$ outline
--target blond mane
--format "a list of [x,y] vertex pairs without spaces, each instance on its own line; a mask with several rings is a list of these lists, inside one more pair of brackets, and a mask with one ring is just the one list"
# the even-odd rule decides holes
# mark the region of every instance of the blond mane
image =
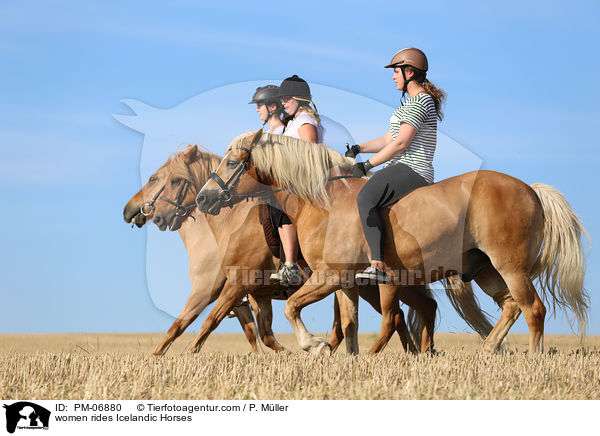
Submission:
[[219,156],[206,151],[200,150],[197,145],[188,145],[185,149],[176,153],[170,160],[170,172],[172,177],[179,177],[191,182],[194,187],[198,190],[205,184],[208,179],[210,173],[216,170],[222,158]]
[[[348,174],[350,169],[355,162],[352,158],[346,158],[336,151],[328,148],[323,145],[306,141],[292,137],[274,134],[263,133],[257,144],[252,147],[252,160],[257,170],[272,178],[279,187],[287,188],[294,194],[305,200],[325,208],[331,203],[326,188],[329,176]],[[229,146],[228,150],[236,149],[242,147],[248,148],[255,133],[246,133],[235,138]]]

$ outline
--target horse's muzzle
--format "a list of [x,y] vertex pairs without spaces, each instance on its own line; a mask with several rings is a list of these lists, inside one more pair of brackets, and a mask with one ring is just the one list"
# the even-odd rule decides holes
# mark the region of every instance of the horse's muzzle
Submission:
[[207,213],[213,215],[218,215],[222,206],[220,199],[219,192],[215,190],[202,190],[196,198],[196,204],[199,210],[203,213]]

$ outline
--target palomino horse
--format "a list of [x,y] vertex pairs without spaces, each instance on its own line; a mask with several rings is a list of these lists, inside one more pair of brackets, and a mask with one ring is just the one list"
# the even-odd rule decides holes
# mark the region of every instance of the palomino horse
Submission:
[[[189,274],[192,285],[192,291],[181,313],[169,329],[164,339],[154,352],[155,356],[163,355],[168,349],[174,340],[182,334],[204,309],[207,305],[215,301],[225,284],[226,278],[221,269],[212,262],[219,255],[215,244],[205,244],[206,240],[213,237],[204,215],[200,214],[196,220],[187,220],[178,231],[189,254]],[[159,198],[167,179],[169,161],[166,161],[149,179],[146,185],[128,201],[124,208],[123,214],[125,222],[131,222],[141,228],[153,216],[155,205]],[[258,353],[260,346],[253,315],[247,306],[241,306],[232,308],[253,350]],[[284,349],[274,338],[268,319],[270,306],[265,308],[261,303],[261,319],[267,317],[267,321],[259,329],[263,342],[268,346],[276,350]],[[206,154],[204,161],[207,175],[221,158],[217,156]],[[254,306],[259,304],[253,301]]]
[[[275,267],[264,237],[256,208],[256,200],[238,204],[235,210],[216,216],[208,216],[208,222],[213,230],[223,258],[219,261],[227,274],[243,271],[265,272],[265,259],[269,259],[267,270]],[[189,210],[195,207],[195,193],[207,182],[206,171],[200,168],[204,163],[201,152],[192,146],[174,156],[170,166],[171,172],[161,197],[164,201],[158,202],[155,212],[155,223],[160,227],[168,226],[175,231],[186,220]],[[466,286],[448,295],[460,315],[484,337],[490,332],[491,326],[483,314],[475,299],[471,288]],[[202,342],[204,337],[217,325],[231,303],[247,292],[264,295],[278,288],[264,282],[260,282],[223,293],[202,328],[198,341]],[[402,297],[406,303],[415,307],[420,316],[433,328],[436,306],[435,300],[429,297],[424,286],[416,286],[413,291]],[[336,309],[334,326],[330,343],[332,349],[336,348],[345,333],[354,334],[352,330],[356,323],[355,312],[340,319],[339,304],[349,304],[341,290],[336,296]],[[399,334],[404,348],[412,349],[412,343],[408,335],[403,314],[396,302],[389,314],[390,336],[395,329]],[[360,295],[381,314],[378,290],[374,285],[360,288]],[[428,349],[433,345],[432,338],[423,336],[422,350]],[[348,352],[357,352],[357,344],[347,339],[346,343]],[[379,351],[383,346],[377,346],[370,351]],[[230,278],[230,282],[238,281]],[[354,308],[353,302],[350,309]],[[269,276],[265,274],[263,279]]]
[[[426,283],[459,273],[467,280],[473,278],[502,308],[502,316],[484,343],[485,351],[496,351],[521,311],[529,327],[529,349],[530,353],[543,351],[543,332],[546,310],[535,289],[532,279],[538,279],[545,296],[549,294],[552,304],[571,309],[583,331],[586,321],[588,296],[583,286],[584,267],[581,234],[584,230],[576,215],[560,193],[548,185],[536,184],[531,187],[508,175],[490,171],[480,171],[457,176],[411,192],[387,211],[387,232],[385,258],[394,280],[411,285]],[[304,257],[315,273],[319,272],[340,278],[350,270],[362,269],[368,264],[368,252],[357,210],[356,197],[367,179],[348,179],[327,183],[333,169],[346,174],[355,161],[321,145],[259,131],[254,134],[244,134],[233,140],[226,156],[197,197],[198,208],[205,213],[218,214],[223,206],[247,195],[258,195],[257,189],[272,190],[296,226]],[[286,303],[285,313],[304,349],[318,346],[319,342],[305,327],[300,317],[301,309],[331,293],[338,284],[333,281],[309,280]],[[396,289],[389,285],[380,285],[383,319],[378,341],[386,341],[389,336],[389,313]],[[290,191],[296,195],[297,202],[288,205],[284,202]],[[344,259],[346,263],[335,263],[331,259]],[[346,253],[357,253],[354,261]]]

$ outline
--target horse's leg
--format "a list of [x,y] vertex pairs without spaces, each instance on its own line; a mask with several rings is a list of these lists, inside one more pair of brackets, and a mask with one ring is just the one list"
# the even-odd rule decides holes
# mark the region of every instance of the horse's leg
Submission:
[[529,328],[529,353],[543,352],[543,340],[544,322],[546,309],[539,297],[528,274],[524,272],[512,271],[507,272],[499,268],[499,272],[508,286],[509,291],[514,300],[522,311]]
[[201,348],[210,334],[220,323],[231,310],[239,303],[246,292],[241,286],[231,284],[227,281],[215,305],[203,323],[200,332],[188,349],[188,352],[193,353],[199,352]]
[[257,353],[260,351],[260,342],[258,339],[258,333],[255,321],[252,312],[248,306],[235,306],[233,310],[244,332],[244,333],[254,352]]
[[[417,350],[408,330],[403,311],[398,307],[397,312],[394,318],[394,325],[400,339],[403,349],[412,353],[416,353]],[[359,286],[359,295],[366,301],[380,314],[382,313],[379,294],[379,290],[378,286],[368,286]]]
[[325,345],[329,350],[329,344],[322,339],[318,338],[311,334],[301,320],[300,313],[302,309],[306,306],[324,298],[336,289],[340,288],[339,280],[329,280],[331,277],[324,281],[314,278],[317,277],[326,277],[325,272],[318,274],[315,270],[310,279],[297,291],[287,300],[285,308],[285,315],[294,330],[298,342],[301,348],[306,351],[311,350],[317,354],[321,352]]
[[340,308],[339,304],[338,293],[343,292],[339,289],[334,295],[334,320],[332,328],[332,332],[329,341],[329,345],[331,349],[332,354],[336,351],[339,346],[344,338],[341,323],[341,319]]
[[477,275],[474,280],[486,294],[490,295],[502,309],[502,313],[500,318],[492,330],[484,341],[483,349],[485,352],[494,353],[499,351],[501,344],[508,332],[519,316],[521,311],[509,292],[506,284],[498,272],[490,265]]
[[358,290],[356,286],[351,288],[344,288],[341,290],[336,292],[336,296],[339,298],[341,317],[341,326],[344,336],[346,344],[346,353],[357,355],[359,351],[358,338]]
[[156,349],[153,354],[156,356],[161,356],[166,352],[176,338],[180,336],[185,330],[198,316],[211,301],[211,297],[206,288],[195,288],[190,295],[185,305],[177,319],[173,322],[161,344]]
[[423,323],[423,333],[421,336],[421,352],[434,352],[434,337],[435,317],[437,309],[437,302],[427,294],[421,291],[424,286],[416,286],[403,286],[398,288],[398,295],[399,299],[409,306],[413,308],[421,318]]
[[395,321],[399,306],[398,307],[397,287],[392,285],[387,285],[379,284],[381,312],[382,318],[380,332],[375,342],[369,350],[369,354],[373,354],[379,352],[386,346],[394,332],[395,328]]
[[267,297],[255,297],[249,294],[249,299],[256,316],[260,336],[264,344],[275,351],[284,351],[285,349],[276,339],[272,330],[272,322],[273,318],[271,298]]

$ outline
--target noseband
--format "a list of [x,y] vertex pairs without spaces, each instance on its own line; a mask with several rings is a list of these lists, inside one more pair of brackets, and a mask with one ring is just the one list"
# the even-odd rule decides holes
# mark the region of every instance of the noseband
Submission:
[[162,187],[156,194],[152,199],[150,202],[147,202],[143,204],[140,208],[140,213],[146,217],[150,215],[156,208],[155,204],[160,195],[164,190],[166,186],[166,184],[162,186]]

